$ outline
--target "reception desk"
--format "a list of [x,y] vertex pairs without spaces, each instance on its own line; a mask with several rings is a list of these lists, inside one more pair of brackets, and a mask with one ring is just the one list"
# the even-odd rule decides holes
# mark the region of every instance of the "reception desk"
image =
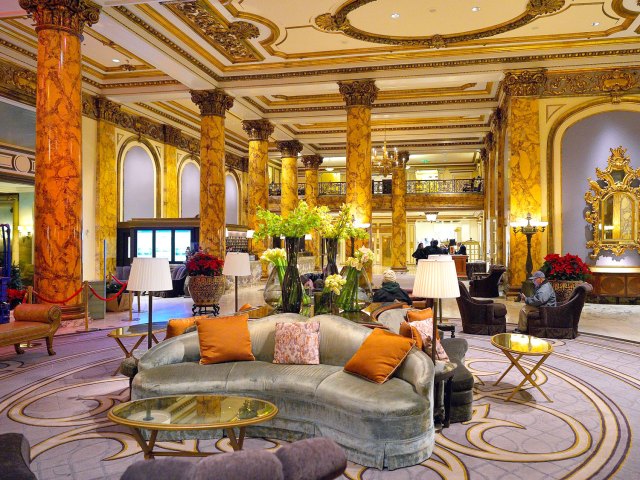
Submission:
[[466,255],[459,255],[455,254],[451,256],[455,262],[457,277],[466,277],[466,268],[468,256]]

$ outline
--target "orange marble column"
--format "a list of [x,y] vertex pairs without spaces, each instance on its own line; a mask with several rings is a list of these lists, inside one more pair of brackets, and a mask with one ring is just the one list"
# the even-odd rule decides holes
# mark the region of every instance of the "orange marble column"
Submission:
[[117,187],[118,183],[117,168],[117,151],[115,127],[116,116],[120,113],[120,106],[100,96],[96,99],[97,123],[97,137],[96,186],[96,198],[100,199],[95,206],[96,231],[95,240],[96,244],[95,259],[97,276],[101,276],[103,269],[103,243],[106,239],[107,253],[107,259],[106,269],[107,275],[116,273],[116,253],[118,210],[118,198]]
[[[305,202],[311,207],[317,206],[318,202],[318,193],[319,189],[318,176],[318,170],[323,161],[323,157],[316,155],[306,155],[302,157],[302,161],[305,167]],[[320,239],[318,233],[314,231],[312,232],[311,251],[314,256],[315,262],[315,270],[318,271],[321,269],[321,263],[319,243]]]
[[[363,224],[371,224],[372,218],[372,179],[371,156],[371,108],[377,96],[378,90],[373,80],[356,80],[350,81],[338,82],[340,92],[345,100],[347,108],[346,180],[346,203],[350,204],[355,216],[356,222]],[[362,243],[368,246],[370,240]]]
[[[243,120],[242,125],[249,138],[248,185],[248,189],[247,224],[249,229],[255,230],[257,225],[256,219],[256,215],[258,208],[268,209],[268,142],[269,136],[274,132],[274,126],[267,120],[261,119],[259,120]],[[259,256],[267,249],[269,244],[267,239],[263,240],[259,240],[254,238],[251,243],[251,251]]]
[[399,151],[397,162],[392,171],[392,196],[391,200],[392,208],[392,264],[391,268],[396,271],[407,271],[406,261],[407,259],[406,244],[407,217],[406,215],[406,167],[410,156],[408,151]]
[[[52,300],[64,300],[77,291],[82,284],[82,224],[81,117],[82,113],[81,92],[81,40],[84,26],[96,23],[99,17],[99,6],[83,0],[20,0],[20,6],[33,16],[38,37],[36,112],[36,158],[34,216],[34,237],[35,245],[34,268],[34,288],[44,298]],[[79,304],[82,296],[77,296],[70,304]]]
[[225,182],[224,122],[226,111],[233,107],[233,98],[220,89],[201,91],[191,91],[192,101],[200,108],[201,116],[200,175],[200,224],[199,243],[202,248],[213,255],[224,258],[226,253],[226,242],[225,229],[226,225]]
[[297,159],[298,155],[302,150],[302,144],[296,140],[290,141],[279,141],[277,145],[281,155],[282,170],[281,177],[281,215],[286,217],[297,206],[298,200],[298,178]]

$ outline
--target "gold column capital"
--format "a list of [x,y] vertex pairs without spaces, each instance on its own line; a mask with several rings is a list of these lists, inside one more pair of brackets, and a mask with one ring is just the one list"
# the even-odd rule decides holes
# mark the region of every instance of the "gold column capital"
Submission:
[[36,26],[36,32],[47,29],[66,31],[81,38],[85,24],[90,26],[98,22],[101,7],[88,0],[19,0],[19,5],[32,16]]
[[273,132],[274,130],[274,126],[269,120],[265,119],[260,119],[256,120],[243,120],[242,123],[243,130],[246,132],[250,140],[266,141]]
[[506,95],[518,97],[529,96],[540,96],[543,94],[545,85],[547,80],[546,69],[538,69],[536,70],[530,70],[512,71],[506,72],[502,87]]
[[490,131],[485,135],[484,140],[484,148],[489,152],[493,150],[495,146],[495,141],[494,134]]
[[318,155],[305,155],[302,157],[302,161],[306,169],[313,169],[317,170],[323,162],[323,157]]
[[354,106],[364,106],[371,107],[376,99],[379,91],[375,84],[375,80],[352,80],[348,81],[338,81],[339,91],[345,101],[347,107]]
[[233,108],[234,98],[227,94],[221,89],[216,88],[212,90],[190,90],[192,100],[199,108],[202,116],[218,116],[224,118],[227,110]]
[[301,143],[297,140],[290,140],[286,141],[277,141],[277,147],[281,154],[281,157],[286,158],[295,158],[302,151],[303,147]]

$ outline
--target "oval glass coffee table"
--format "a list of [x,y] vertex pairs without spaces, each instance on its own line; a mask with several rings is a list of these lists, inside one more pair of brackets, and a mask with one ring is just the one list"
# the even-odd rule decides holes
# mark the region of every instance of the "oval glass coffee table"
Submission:
[[[151,459],[155,456],[205,456],[210,454],[203,452],[154,452],[158,431],[185,431],[223,429],[227,435],[233,450],[242,450],[246,427],[272,419],[278,412],[278,408],[273,404],[263,400],[247,397],[216,395],[176,395],[150,398],[126,402],[113,407],[108,413],[108,418],[115,423],[130,427],[144,454],[145,459]],[[140,430],[150,430],[149,441],[145,440]],[[239,428],[239,435],[235,434],[234,428]]]
[[[529,335],[510,333],[503,333],[492,336],[491,343],[503,352],[512,363],[494,384],[497,386],[514,365],[521,372],[524,378],[520,383],[506,399],[508,402],[518,392],[527,381],[537,388],[547,401],[552,402],[552,400],[545,394],[537,383],[533,380],[533,375],[549,356],[553,350],[552,345],[548,342],[542,339]],[[520,363],[521,358],[525,356],[537,356],[541,357],[532,369],[528,372],[524,369]]]

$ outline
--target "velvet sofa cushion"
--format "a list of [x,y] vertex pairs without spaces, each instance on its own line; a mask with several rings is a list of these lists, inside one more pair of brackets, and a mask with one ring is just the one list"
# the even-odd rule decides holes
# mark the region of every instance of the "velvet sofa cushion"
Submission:
[[236,361],[251,361],[256,360],[251,350],[251,340],[248,325],[248,316],[243,314],[214,319],[200,318],[196,320],[201,356],[200,363],[204,365],[209,364]]

